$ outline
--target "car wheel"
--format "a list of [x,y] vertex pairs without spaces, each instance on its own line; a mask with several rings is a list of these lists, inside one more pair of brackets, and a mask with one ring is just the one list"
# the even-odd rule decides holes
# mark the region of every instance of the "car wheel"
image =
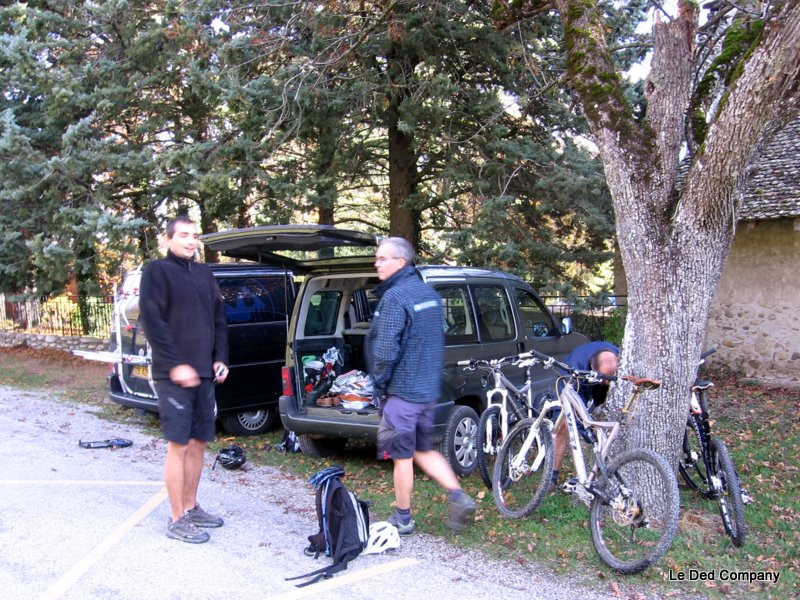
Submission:
[[477,465],[477,443],[478,417],[474,410],[467,406],[455,406],[448,417],[443,438],[440,447],[441,452],[457,475],[462,476],[468,475],[474,471]]
[[303,453],[310,457],[324,458],[343,451],[347,442],[347,438],[318,438],[312,437],[308,434],[300,434],[298,437],[300,448]]
[[237,436],[250,436],[259,435],[267,432],[271,428],[275,421],[275,411],[270,409],[259,409],[259,410],[243,412],[225,416],[221,420],[223,427],[227,433]]

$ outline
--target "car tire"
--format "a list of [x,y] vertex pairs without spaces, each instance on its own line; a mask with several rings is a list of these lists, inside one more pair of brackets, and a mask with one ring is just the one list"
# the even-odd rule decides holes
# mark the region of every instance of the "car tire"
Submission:
[[440,445],[441,452],[455,473],[460,476],[466,476],[472,473],[477,466],[477,434],[479,418],[473,409],[467,406],[457,406],[451,410]]
[[274,409],[259,409],[254,411],[247,411],[225,416],[221,418],[221,422],[226,432],[235,436],[251,436],[263,434],[270,430],[276,421],[276,413]]
[[320,438],[312,437],[308,434],[299,434],[298,439],[302,453],[310,457],[323,458],[342,452],[347,444],[347,438]]

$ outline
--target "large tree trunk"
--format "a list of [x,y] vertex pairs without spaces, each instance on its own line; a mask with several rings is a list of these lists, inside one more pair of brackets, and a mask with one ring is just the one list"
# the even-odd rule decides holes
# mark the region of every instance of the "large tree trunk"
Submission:
[[334,210],[337,193],[336,185],[332,170],[336,153],[336,133],[331,126],[320,126],[319,131],[314,168],[316,180],[314,202],[318,210],[318,223],[322,225],[335,225]]
[[[634,119],[622,95],[622,87],[607,48],[600,11],[582,0],[556,0],[564,26],[570,80],[579,97],[599,149],[614,204],[618,242],[628,282],[628,312],[621,366],[623,372],[663,379],[662,388],[642,398],[636,418],[617,450],[627,446],[648,447],[675,461],[686,418],[690,390],[704,338],[711,302],[732,240],[736,219],[736,205],[746,179],[746,169],[771,131],[796,114],[797,73],[800,62],[800,11],[796,0],[785,3],[781,17],[769,27],[724,98],[683,184],[678,177],[679,155],[691,90],[695,12],[691,4],[684,2],[676,19],[655,25],[652,70],[646,85],[648,108],[644,125]],[[619,386],[609,405],[618,410],[628,386]]]
[[388,132],[389,138],[389,199],[390,235],[404,237],[418,247],[420,231],[419,226],[420,212],[409,205],[408,200],[415,191],[417,178],[416,157],[413,147],[413,137],[405,134],[398,130],[396,123],[390,123]]
[[390,49],[387,55],[387,69],[390,81],[386,119],[388,134],[389,164],[389,199],[390,235],[403,237],[411,241],[416,249],[419,245],[421,211],[414,207],[410,199],[416,190],[419,179],[417,164],[418,159],[415,149],[414,134],[405,132],[400,128],[402,102],[411,95],[407,81],[414,77],[414,70],[420,61],[412,49],[405,45],[405,33],[402,18],[396,18],[391,21],[388,28]]

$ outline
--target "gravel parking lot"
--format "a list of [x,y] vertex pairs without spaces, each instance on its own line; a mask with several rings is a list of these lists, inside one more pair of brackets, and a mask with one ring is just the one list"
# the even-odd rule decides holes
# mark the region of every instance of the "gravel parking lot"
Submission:
[[[400,549],[388,555],[358,557],[344,573],[306,588],[297,588],[284,577],[306,573],[325,564],[302,555],[307,536],[316,529],[312,488],[300,479],[275,468],[255,467],[237,471],[211,470],[213,455],[207,455],[199,497],[204,508],[225,518],[225,527],[211,531],[211,542],[193,546],[166,538],[163,532],[169,512],[161,480],[165,442],[131,427],[98,419],[88,407],[68,405],[44,393],[25,392],[0,386],[0,425],[5,434],[0,440],[3,471],[0,477],[0,589],[6,598],[124,599],[183,598],[301,598],[394,599],[398,597],[532,599],[620,597],[593,591],[578,581],[559,577],[526,564],[493,560],[422,533],[403,541]],[[134,446],[116,450],[79,448],[78,440],[100,440],[115,437],[131,438]]]

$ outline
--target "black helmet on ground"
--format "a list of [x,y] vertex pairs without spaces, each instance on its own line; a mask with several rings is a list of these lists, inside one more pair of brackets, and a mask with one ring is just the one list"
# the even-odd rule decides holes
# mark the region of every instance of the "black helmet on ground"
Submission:
[[212,467],[212,471],[216,466],[218,461],[224,469],[237,469],[246,463],[246,458],[243,449],[237,445],[233,445],[228,447],[220,449]]

